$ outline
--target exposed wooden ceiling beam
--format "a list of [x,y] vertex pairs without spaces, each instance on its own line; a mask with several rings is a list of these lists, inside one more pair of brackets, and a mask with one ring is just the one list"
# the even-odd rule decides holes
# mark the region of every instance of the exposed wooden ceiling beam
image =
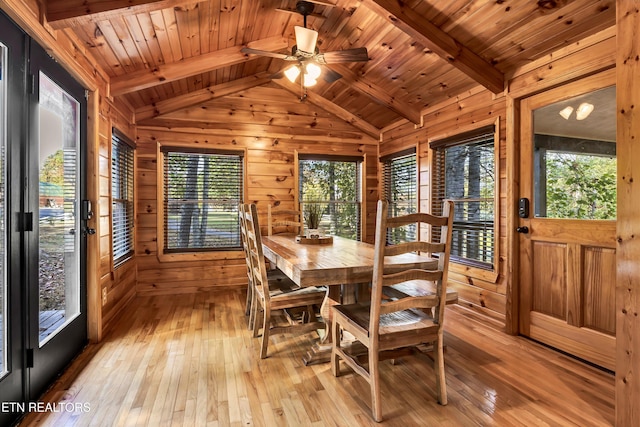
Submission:
[[98,22],[126,14],[149,12],[164,9],[184,6],[185,5],[194,5],[194,0],[45,0],[46,8],[45,14],[48,22],[54,29],[86,24],[90,22]]
[[415,108],[408,104],[404,103],[390,95],[382,88],[355,74],[352,70],[345,66],[337,64],[331,64],[331,68],[342,75],[342,83],[349,85],[354,89],[370,98],[375,102],[386,107],[395,112],[400,116],[405,118],[414,124],[421,125],[421,115],[419,109]]
[[469,49],[410,8],[400,0],[362,0],[365,5],[380,16],[440,56],[452,65],[495,94],[504,92],[505,80],[504,75],[491,64]]
[[264,72],[225,83],[210,86],[206,88],[152,104],[136,109],[135,113],[136,121],[140,121],[157,117],[185,108],[191,107],[215,99],[270,82],[271,80],[269,73]]
[[320,139],[327,141],[334,140],[339,144],[350,143],[357,143],[374,145],[378,142],[365,136],[365,134],[357,130],[349,131],[340,130],[336,131],[328,131],[324,129],[316,129],[311,126],[278,126],[261,124],[208,122],[200,120],[187,120],[171,118],[157,118],[147,120],[138,125],[138,129],[155,128],[161,127],[169,129],[175,132],[201,132],[205,129],[207,134],[226,135],[233,137],[243,136],[252,137],[273,137],[285,140],[294,140],[316,142]]
[[[380,138],[380,130],[363,119],[342,108],[330,101],[313,92],[308,92],[305,100],[317,106],[341,119],[375,139],[378,142]],[[285,79],[280,79],[272,81],[275,83],[298,97],[300,96],[300,86],[296,84],[291,83]]]
[[[210,71],[238,64],[248,60],[249,56],[239,52],[244,46],[234,46],[232,47],[185,59],[175,62],[158,66],[152,69],[146,69],[116,77],[111,80],[111,95],[116,96],[144,89]],[[246,46],[262,50],[275,51],[287,48],[287,40],[281,36],[277,36],[251,42]]]

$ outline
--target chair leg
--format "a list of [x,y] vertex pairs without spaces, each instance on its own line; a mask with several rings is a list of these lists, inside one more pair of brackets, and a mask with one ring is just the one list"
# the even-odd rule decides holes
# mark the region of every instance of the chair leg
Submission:
[[249,284],[247,290],[247,294],[245,308],[245,316],[250,316],[252,304],[252,288],[251,284]]
[[379,356],[377,351],[369,348],[369,379],[371,391],[371,408],[373,417],[376,422],[382,422],[382,415],[380,395],[379,366]]
[[264,313],[263,320],[263,329],[261,341],[261,345],[260,358],[263,359],[267,357],[267,350],[269,341],[270,325],[270,308],[264,306],[263,313]]
[[446,384],[444,360],[444,354],[443,337],[441,334],[438,339],[434,344],[434,368],[436,383],[436,390],[438,402],[442,405],[447,405],[447,397]]
[[337,323],[336,316],[334,315],[331,325],[332,325],[330,332],[332,336],[331,369],[334,377],[338,377],[340,374],[340,369],[339,356],[337,350],[340,346],[340,329]]
[[258,319],[258,312],[261,305],[258,302],[254,292],[249,323],[251,328],[253,332],[253,338],[257,337],[259,333],[260,323]]

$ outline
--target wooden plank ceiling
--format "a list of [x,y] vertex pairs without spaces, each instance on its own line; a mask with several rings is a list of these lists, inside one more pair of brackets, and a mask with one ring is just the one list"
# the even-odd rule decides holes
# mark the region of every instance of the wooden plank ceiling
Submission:
[[[494,93],[503,92],[506,76],[517,67],[615,24],[615,0],[313,0],[315,10],[307,19],[307,26],[319,32],[318,45],[321,53],[366,46],[370,61],[330,65],[344,77],[330,84],[319,78],[317,85],[308,89],[307,101],[376,139],[381,129],[405,119],[420,125],[421,110],[481,85]],[[288,65],[281,59],[242,54],[243,46],[289,54],[295,42],[293,26],[303,24],[303,17],[295,11],[297,0],[215,0],[207,1],[161,0],[41,0],[45,18],[54,29],[70,28],[86,45],[111,78],[111,95],[122,97],[134,108],[139,124],[165,124],[184,119],[205,122],[211,128],[226,124],[225,114],[196,114],[197,108],[226,106],[224,100],[262,85],[271,90],[261,92],[267,103],[285,99],[287,106],[300,95],[300,88],[284,79],[274,79],[272,75]],[[260,108],[269,111],[269,104]]]

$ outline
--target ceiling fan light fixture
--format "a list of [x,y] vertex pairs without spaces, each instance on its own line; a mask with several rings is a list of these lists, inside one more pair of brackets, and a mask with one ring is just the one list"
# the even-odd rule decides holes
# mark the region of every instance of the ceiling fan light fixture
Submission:
[[311,55],[315,53],[315,47],[317,42],[318,34],[316,31],[304,27],[296,26],[294,28],[295,32],[297,48],[298,50]]
[[592,112],[594,109],[594,105],[589,103],[584,102],[580,104],[576,110],[576,120],[583,120],[587,118]]
[[573,107],[569,106],[567,106],[559,112],[559,115],[562,117],[567,121],[573,112]]
[[317,82],[317,80],[310,75],[305,73],[303,77],[303,83],[304,87],[309,87],[314,86]]
[[295,82],[301,71],[300,72],[299,66],[295,65],[293,65],[285,70],[284,73],[288,80],[293,83]]
[[310,77],[315,80],[316,79],[320,76],[321,72],[321,68],[316,64],[311,62],[308,62],[305,67],[306,71],[306,75],[312,76]]

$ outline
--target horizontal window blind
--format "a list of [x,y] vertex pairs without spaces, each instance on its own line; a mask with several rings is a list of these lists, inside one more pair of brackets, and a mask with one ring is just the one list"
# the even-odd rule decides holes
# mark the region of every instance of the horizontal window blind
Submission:
[[451,259],[456,262],[488,269],[493,269],[495,246],[494,214],[495,186],[494,136],[492,132],[467,138],[461,143],[454,141],[448,145],[440,145],[434,149],[432,193],[433,199],[432,212],[438,215],[442,213],[443,200],[447,199],[453,201],[455,206],[454,221],[452,233]]
[[[390,156],[381,159],[383,167],[383,180],[384,196],[388,204],[388,212],[389,216],[394,217],[417,212],[417,178],[416,159],[415,148],[407,152],[399,153],[396,157]],[[388,231],[387,239],[389,243],[396,244],[405,241],[415,241],[417,232],[416,224],[410,224],[405,226],[392,229]]]
[[131,257],[134,251],[134,150],[130,142],[114,131],[112,135],[111,166],[112,223],[112,238],[113,264],[117,266]]
[[243,157],[241,153],[217,152],[189,152],[167,149],[164,153],[164,249],[166,253],[177,252],[241,249],[238,215],[238,206],[243,200]]

